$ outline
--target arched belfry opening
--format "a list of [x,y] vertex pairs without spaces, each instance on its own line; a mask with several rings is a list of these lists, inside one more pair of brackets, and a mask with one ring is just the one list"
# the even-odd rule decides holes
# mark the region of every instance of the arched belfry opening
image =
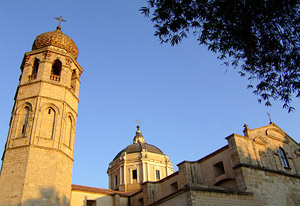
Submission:
[[37,58],[35,58],[32,65],[31,73],[28,78],[30,79],[28,80],[32,80],[37,78],[38,69],[39,69],[40,60]]
[[53,63],[51,71],[51,74],[50,79],[56,81],[60,81],[60,77],[61,73],[62,65],[61,61],[58,59],[56,59]]

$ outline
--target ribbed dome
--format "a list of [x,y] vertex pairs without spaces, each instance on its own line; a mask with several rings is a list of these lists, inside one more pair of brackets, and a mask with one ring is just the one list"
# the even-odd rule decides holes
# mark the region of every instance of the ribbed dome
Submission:
[[60,48],[65,50],[69,53],[72,54],[77,60],[78,54],[78,49],[73,40],[68,36],[62,33],[62,32],[58,26],[56,31],[48,32],[38,35],[35,40],[33,44],[32,49],[33,50],[49,46],[52,46]]
[[137,126],[137,131],[135,136],[133,140],[133,144],[132,144],[128,146],[117,154],[113,160],[115,160],[120,157],[123,152],[130,153],[135,153],[142,152],[142,150],[146,150],[145,151],[163,155],[163,152],[158,148],[156,146],[145,143],[144,136],[143,138],[141,131],[138,129],[141,127]]
[[130,153],[137,153],[143,151],[141,150],[145,150],[145,151],[163,155],[163,152],[158,148],[156,146],[145,143],[142,143],[139,142],[132,144],[128,146],[117,154],[113,160],[115,160],[120,157],[123,152]]

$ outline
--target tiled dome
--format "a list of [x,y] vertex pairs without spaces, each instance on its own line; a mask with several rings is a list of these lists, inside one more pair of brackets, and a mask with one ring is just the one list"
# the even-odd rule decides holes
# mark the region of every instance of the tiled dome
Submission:
[[60,48],[65,50],[69,53],[72,54],[77,60],[78,54],[78,49],[76,45],[72,39],[68,36],[62,33],[60,27],[57,27],[57,30],[50,32],[48,32],[38,35],[35,40],[33,44],[32,49],[33,50],[49,46],[52,46]]

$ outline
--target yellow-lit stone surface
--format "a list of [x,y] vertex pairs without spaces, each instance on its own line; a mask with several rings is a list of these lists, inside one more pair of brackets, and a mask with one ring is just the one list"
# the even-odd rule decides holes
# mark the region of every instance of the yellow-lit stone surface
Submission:
[[[245,125],[244,135],[233,134],[226,138],[228,141],[228,145],[197,161],[188,162],[184,161],[178,165],[179,171],[168,177],[158,182],[147,182],[142,185],[142,192],[131,195],[133,205],[139,205],[139,200],[143,200],[144,205],[207,205],[212,206],[243,205],[254,206],[258,205],[293,206],[300,205],[300,177],[299,144],[290,137],[274,123],[270,123],[269,125],[255,129],[250,129]],[[284,149],[288,166],[284,166],[282,158],[279,151],[280,148]],[[215,167],[219,168],[221,161],[223,165],[222,173]]]
[[[21,69],[22,73],[15,100],[3,161],[0,179],[0,206],[33,205],[63,205],[70,206],[72,170],[77,112],[80,77],[83,70],[76,61],[75,57],[77,57],[76,46],[72,40],[65,41],[67,37],[58,30],[56,37],[64,41],[55,45],[52,41],[51,45],[41,44],[47,42],[46,37],[52,39],[56,36],[43,34],[37,37],[33,51],[25,53]],[[58,45],[66,45],[71,43],[76,50],[68,50]],[[35,62],[39,62],[37,71],[34,70]]]

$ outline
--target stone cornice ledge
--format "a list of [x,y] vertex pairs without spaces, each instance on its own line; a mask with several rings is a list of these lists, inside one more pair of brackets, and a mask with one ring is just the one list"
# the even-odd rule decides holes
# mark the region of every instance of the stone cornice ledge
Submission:
[[229,188],[225,188],[216,186],[210,186],[198,184],[186,184],[184,187],[184,189],[185,191],[190,190],[200,191],[207,192],[221,193],[228,194],[244,195],[248,195],[252,196],[254,194],[251,192],[246,192],[245,190]]
[[274,170],[258,166],[242,163],[236,165],[232,168],[234,169],[242,167],[244,167],[252,169],[259,170],[272,173],[278,174],[286,176],[295,178],[300,179],[300,176],[296,174],[290,174],[283,171]]
[[155,202],[148,204],[148,206],[155,206],[167,201],[185,192],[193,190],[194,191],[198,191],[216,193],[220,193],[238,195],[242,195],[253,196],[253,193],[251,192],[247,192],[244,190],[237,189],[225,188],[214,186],[210,186],[199,184],[186,184],[183,188],[160,199],[155,201]]

